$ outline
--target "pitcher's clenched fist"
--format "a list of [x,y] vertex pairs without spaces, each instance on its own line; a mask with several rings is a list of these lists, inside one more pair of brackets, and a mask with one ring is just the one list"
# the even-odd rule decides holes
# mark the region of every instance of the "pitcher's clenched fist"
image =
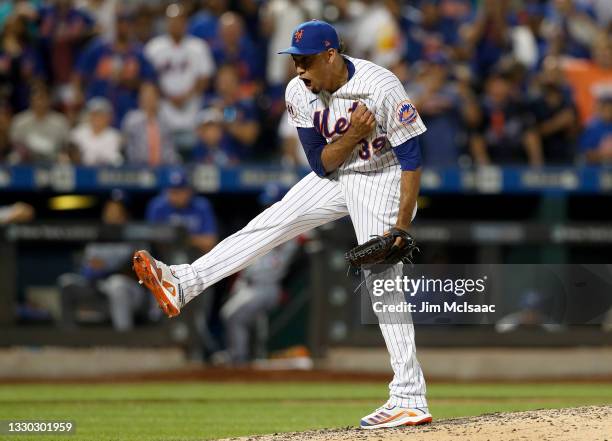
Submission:
[[375,116],[367,108],[364,103],[359,103],[351,115],[349,132],[350,136],[354,137],[357,141],[368,136],[374,129],[376,124]]

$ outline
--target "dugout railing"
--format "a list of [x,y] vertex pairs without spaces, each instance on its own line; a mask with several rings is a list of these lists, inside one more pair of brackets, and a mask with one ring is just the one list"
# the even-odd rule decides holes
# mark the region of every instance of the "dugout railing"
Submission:
[[[421,194],[533,194],[564,195],[568,194],[597,195],[612,193],[612,167],[606,166],[597,167],[589,166],[572,167],[550,166],[545,167],[497,166],[450,168],[425,167],[421,178]],[[0,192],[26,192],[46,190],[60,193],[71,192],[102,192],[117,188],[133,191],[158,191],[167,184],[173,167],[144,168],[140,167],[97,168],[87,167],[75,167],[63,164],[47,167],[13,166],[9,167],[0,165]],[[234,167],[223,168],[207,165],[188,167],[193,185],[197,191],[207,193],[233,193],[261,191],[270,182],[276,182],[287,189],[310,171],[303,167],[292,168],[273,165],[251,164]]]

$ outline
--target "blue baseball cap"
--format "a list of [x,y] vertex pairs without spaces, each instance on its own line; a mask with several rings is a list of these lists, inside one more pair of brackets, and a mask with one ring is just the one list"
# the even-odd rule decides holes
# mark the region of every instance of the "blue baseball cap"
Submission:
[[277,53],[281,54],[302,55],[313,55],[327,50],[331,48],[338,50],[340,46],[338,35],[334,27],[326,22],[318,20],[312,20],[301,24],[294,29],[292,36],[292,44],[289,48]]
[[172,170],[168,173],[167,178],[166,188],[185,188],[190,186],[189,178],[185,170],[179,168]]

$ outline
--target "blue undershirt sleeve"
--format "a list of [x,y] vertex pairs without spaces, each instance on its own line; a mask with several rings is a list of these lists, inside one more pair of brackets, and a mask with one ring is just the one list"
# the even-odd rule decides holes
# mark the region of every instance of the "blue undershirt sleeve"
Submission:
[[322,163],[321,156],[322,151],[327,144],[326,140],[314,127],[306,128],[298,127],[297,129],[299,138],[303,147],[309,163],[313,171],[318,175],[323,177],[327,175]]
[[400,164],[402,171],[413,171],[417,169],[421,166],[421,152],[419,142],[419,136],[416,136],[395,147],[392,148]]

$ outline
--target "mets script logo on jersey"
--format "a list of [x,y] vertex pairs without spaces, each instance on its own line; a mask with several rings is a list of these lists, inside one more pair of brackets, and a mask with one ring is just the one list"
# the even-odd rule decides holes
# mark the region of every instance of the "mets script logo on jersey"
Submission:
[[399,122],[404,125],[408,125],[413,123],[417,120],[418,114],[416,109],[413,104],[408,101],[403,101],[398,105],[397,110],[397,117]]
[[[333,129],[330,129],[329,124],[330,108],[324,108],[326,109],[314,111],[313,120],[315,129],[325,137],[329,139],[335,136],[344,134],[348,129],[350,125],[348,118],[341,117],[337,119]],[[356,100],[347,111],[350,115],[356,108],[358,103]]]
[[294,37],[295,43],[297,43],[302,39],[304,31],[302,30],[300,30],[295,32]]

